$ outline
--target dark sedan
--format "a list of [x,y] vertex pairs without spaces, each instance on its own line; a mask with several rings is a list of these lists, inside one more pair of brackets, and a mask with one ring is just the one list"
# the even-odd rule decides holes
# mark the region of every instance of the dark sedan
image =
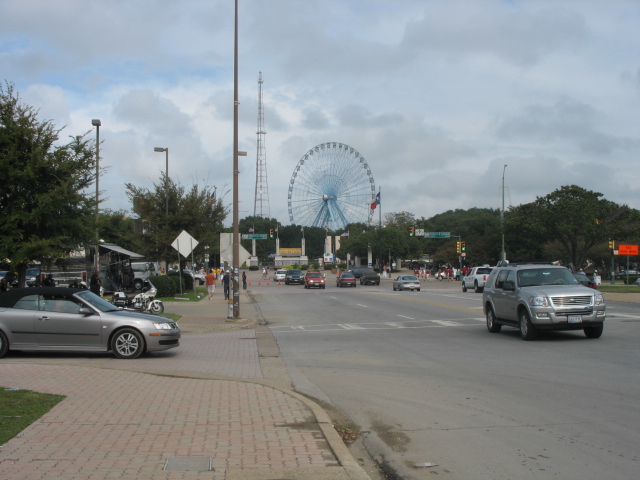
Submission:
[[338,287],[350,286],[351,287],[356,287],[356,278],[353,273],[349,272],[342,272],[337,278],[336,283]]
[[160,351],[178,347],[181,333],[177,323],[164,317],[122,310],[87,290],[56,287],[15,288],[0,295],[0,357],[5,356],[9,350],[36,351],[75,351],[112,352],[117,358],[128,359],[138,358],[144,352]]

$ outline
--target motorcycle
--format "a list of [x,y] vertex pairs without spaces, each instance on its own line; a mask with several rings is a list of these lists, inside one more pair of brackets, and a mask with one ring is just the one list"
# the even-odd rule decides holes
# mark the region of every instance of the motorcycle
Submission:
[[114,292],[112,303],[119,308],[130,311],[135,311],[156,314],[164,313],[164,307],[162,301],[155,298],[157,290],[150,281],[145,280],[142,292],[132,297],[126,295],[125,291],[118,291]]

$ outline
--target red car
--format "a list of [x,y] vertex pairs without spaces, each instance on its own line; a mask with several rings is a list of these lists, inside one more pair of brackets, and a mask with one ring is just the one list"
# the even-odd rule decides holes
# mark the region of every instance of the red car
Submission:
[[325,279],[323,275],[319,272],[307,272],[304,278],[304,286],[306,289],[315,287],[323,289],[325,288]]
[[337,278],[336,284],[339,287],[347,286],[356,287],[356,278],[352,273],[348,272],[342,272]]

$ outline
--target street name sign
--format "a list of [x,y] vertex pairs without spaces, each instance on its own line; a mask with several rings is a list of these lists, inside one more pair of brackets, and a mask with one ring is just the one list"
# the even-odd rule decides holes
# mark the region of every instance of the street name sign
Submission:
[[425,237],[432,238],[450,238],[450,232],[425,232]]
[[267,239],[267,234],[242,234],[242,240],[253,239]]

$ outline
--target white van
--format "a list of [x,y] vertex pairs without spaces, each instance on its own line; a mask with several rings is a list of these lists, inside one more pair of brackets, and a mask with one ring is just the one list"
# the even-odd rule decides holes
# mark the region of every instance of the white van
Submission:
[[133,275],[133,285],[136,290],[140,290],[143,288],[144,282],[147,278],[151,276],[160,275],[160,267],[159,263],[153,262],[132,262],[131,264]]

